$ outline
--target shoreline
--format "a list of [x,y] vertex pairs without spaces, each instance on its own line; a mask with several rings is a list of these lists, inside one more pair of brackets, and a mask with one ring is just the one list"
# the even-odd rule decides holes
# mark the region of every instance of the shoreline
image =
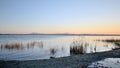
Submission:
[[102,60],[106,58],[120,58],[120,49],[116,49],[114,50],[102,52],[90,53],[86,54],[82,54],[76,55],[65,57],[50,59],[35,60],[31,60],[19,61],[18,60],[8,61],[0,60],[0,68],[80,68],[85,67],[96,61]]

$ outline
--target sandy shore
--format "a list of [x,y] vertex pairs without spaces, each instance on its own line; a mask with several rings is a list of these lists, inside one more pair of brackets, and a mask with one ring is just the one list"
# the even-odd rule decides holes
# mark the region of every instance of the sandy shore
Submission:
[[97,61],[107,58],[120,58],[120,49],[117,49],[115,50],[103,52],[94,53],[90,54],[76,55],[65,57],[58,58],[54,59],[49,59],[39,60],[35,60],[21,61],[6,61],[0,60],[0,68],[87,68],[85,67],[91,64],[91,63]]

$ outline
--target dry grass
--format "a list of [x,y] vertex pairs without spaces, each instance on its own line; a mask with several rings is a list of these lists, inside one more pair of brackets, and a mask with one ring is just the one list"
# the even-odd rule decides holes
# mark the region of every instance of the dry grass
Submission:
[[12,43],[1,44],[0,47],[2,49],[10,49],[8,50],[18,49],[16,50],[27,48],[27,49],[32,48],[36,47],[34,46],[38,46],[42,48],[43,48],[43,42],[41,41],[31,41],[33,42],[29,42],[25,44],[24,44],[20,42],[16,42]]

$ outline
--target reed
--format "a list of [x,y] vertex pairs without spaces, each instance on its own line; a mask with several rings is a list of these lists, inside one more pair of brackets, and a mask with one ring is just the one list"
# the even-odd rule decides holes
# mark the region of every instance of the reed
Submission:
[[107,40],[103,40],[101,41],[108,42],[115,43],[116,42],[120,42],[120,39],[105,39]]
[[84,42],[84,44],[82,41],[78,40],[73,40],[73,41],[70,47],[70,53],[71,55],[78,54],[82,54],[86,53],[86,48],[87,50],[88,43]]
[[31,41],[33,42],[29,42],[24,44],[20,42],[9,43],[3,44],[0,45],[1,50],[2,49],[6,48],[5,49],[13,50],[14,49],[18,49],[16,50],[27,48],[27,49],[32,48],[36,47],[34,46],[38,46],[42,48],[43,48],[43,42],[41,41]]
[[18,49],[16,50],[20,49],[23,49],[22,43],[14,43],[8,44],[8,43],[4,45],[1,46],[7,49]]
[[72,46],[74,47],[70,47],[70,54],[83,54],[84,53],[84,49],[83,46]]

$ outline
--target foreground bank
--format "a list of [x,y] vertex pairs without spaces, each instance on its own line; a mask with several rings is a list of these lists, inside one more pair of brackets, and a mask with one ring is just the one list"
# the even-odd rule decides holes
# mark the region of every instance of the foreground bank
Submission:
[[37,60],[20,61],[6,61],[0,60],[0,68],[81,68],[85,67],[89,65],[93,62],[101,60],[107,58],[120,58],[120,49],[116,49],[116,50],[109,51],[96,53],[87,54],[79,55],[75,55],[67,57],[58,58],[54,59]]

